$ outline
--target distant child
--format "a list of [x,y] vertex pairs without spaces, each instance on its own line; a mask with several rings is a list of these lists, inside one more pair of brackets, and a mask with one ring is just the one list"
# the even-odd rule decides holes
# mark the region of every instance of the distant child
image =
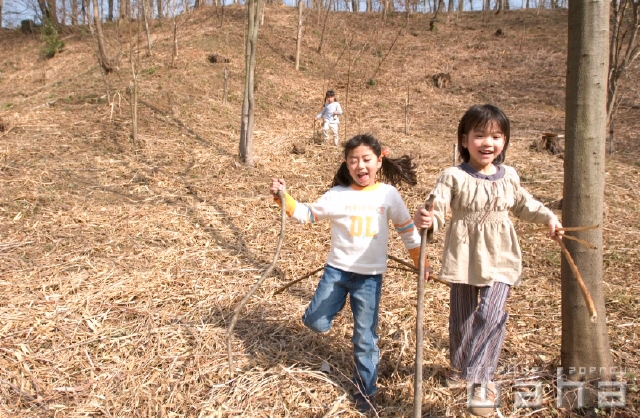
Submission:
[[562,226],[555,214],[534,198],[520,185],[519,177],[513,168],[503,164],[510,137],[510,122],[506,115],[496,107],[488,104],[471,106],[463,116],[458,127],[458,145],[463,163],[456,167],[450,167],[442,172],[432,192],[435,196],[432,212],[421,208],[413,217],[417,228],[431,228],[435,231],[444,228],[446,211],[451,208],[451,221],[446,233],[440,278],[450,282],[450,314],[449,318],[450,360],[452,369],[459,370],[461,374],[451,371],[447,379],[450,386],[466,381],[469,392],[474,391],[468,406],[469,412],[475,415],[487,415],[493,412],[496,395],[496,387],[493,381],[505,335],[505,326],[508,316],[504,309],[511,287],[518,285],[521,277],[521,252],[514,227],[508,213],[528,222],[548,224],[550,237],[554,236]]
[[339,136],[338,132],[339,124],[339,117],[342,113],[341,105],[338,103],[334,90],[327,90],[325,97],[325,104],[321,113],[316,116],[316,120],[324,119],[322,130],[325,141],[329,141],[329,132],[333,132],[334,144],[337,146],[339,142]]
[[[379,356],[377,325],[383,273],[387,270],[387,252],[390,220],[409,252],[414,263],[418,265],[420,238],[402,198],[394,186],[377,182],[378,171],[384,180],[394,184],[404,181],[411,185],[416,184],[416,166],[407,155],[394,159],[388,157],[388,150],[383,151],[376,137],[367,134],[354,136],[344,146],[344,159],[334,178],[333,187],[312,204],[300,204],[286,193],[286,213],[301,223],[313,223],[326,218],[331,222],[331,246],[324,272],[311,301],[302,318],[303,324],[315,332],[323,333],[329,330],[335,315],[344,307],[348,294],[354,322],[353,336],[354,366],[354,400],[359,411],[368,412],[376,409],[372,398],[378,390],[376,384],[378,374]],[[285,189],[285,180],[273,178],[269,191],[274,194]]]

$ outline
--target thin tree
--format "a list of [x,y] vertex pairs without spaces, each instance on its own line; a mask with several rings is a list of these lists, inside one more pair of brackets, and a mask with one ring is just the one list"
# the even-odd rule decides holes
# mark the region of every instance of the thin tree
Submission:
[[637,38],[639,27],[639,15],[640,1],[636,0],[612,0],[612,23],[610,44],[607,107],[607,120],[610,125],[613,119],[614,114],[619,104],[618,95],[618,85],[620,79],[640,54],[640,43]]
[[254,97],[254,89],[256,58],[257,42],[259,25],[259,21],[264,5],[264,0],[247,0],[247,35],[245,49],[245,79],[240,132],[239,151],[241,161],[246,165],[252,167],[254,164],[252,150],[255,102]]
[[104,36],[102,28],[102,18],[97,0],[92,0],[93,10],[93,22],[95,26],[95,33],[91,24],[89,24],[90,30],[95,39],[97,47],[96,53],[102,69],[106,73],[113,71],[114,67],[106,52],[104,41]]
[[142,10],[143,20],[144,18],[145,31],[147,39],[147,46],[148,56],[152,56],[152,43],[148,21],[148,12],[146,2],[148,0],[140,0]]
[[[609,0],[573,0],[569,3],[568,20],[568,44],[565,129],[566,145],[564,165],[563,214],[564,227],[602,225],[603,219],[605,160],[607,77],[609,37]],[[593,298],[598,315],[593,324],[567,259],[563,259],[561,266],[562,288],[562,331],[561,364],[567,375],[571,367],[589,371],[594,366],[596,373],[579,376],[568,376],[573,380],[592,380],[597,378],[603,367],[609,369],[612,363],[607,330],[602,281],[603,276],[602,227],[574,233],[577,237],[596,245],[596,250],[588,249],[572,241],[567,242],[566,246],[583,276],[584,283]]]
[[0,27],[2,27],[2,12],[3,4],[3,0],[0,0]]
[[326,12],[324,22],[320,40],[317,50],[318,53],[321,54],[322,46],[323,46],[324,38],[326,31],[328,21],[329,13],[333,4],[333,0],[329,0],[329,1]]
[[76,26],[78,23],[78,1],[76,0],[71,0],[71,25]]
[[299,70],[301,43],[303,24],[303,18],[304,0],[298,0],[298,23],[296,43],[295,64],[295,71]]

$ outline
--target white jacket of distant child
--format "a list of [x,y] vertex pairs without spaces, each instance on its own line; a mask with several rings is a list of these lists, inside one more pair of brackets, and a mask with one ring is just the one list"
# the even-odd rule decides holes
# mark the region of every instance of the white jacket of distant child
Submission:
[[339,121],[339,117],[342,113],[341,105],[335,100],[335,96],[328,96],[326,99],[326,103],[320,114],[315,118],[320,119],[324,118],[324,121],[322,129],[325,142],[330,140],[329,132],[333,133],[334,143],[337,147],[339,140],[338,131]]

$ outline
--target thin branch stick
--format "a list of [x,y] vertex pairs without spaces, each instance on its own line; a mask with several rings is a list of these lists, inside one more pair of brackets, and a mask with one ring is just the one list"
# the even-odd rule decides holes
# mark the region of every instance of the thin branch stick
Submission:
[[[571,231],[584,231],[589,230],[596,229],[600,227],[599,223],[598,225],[594,225],[581,227],[569,227],[557,228],[558,231],[570,232]],[[548,227],[539,227],[541,228],[536,228],[531,230],[522,232],[524,234],[528,233],[543,232],[548,231]]]
[[[418,273],[418,268],[417,268],[412,264],[403,260],[388,254],[387,255],[388,258],[401,264],[410,268],[413,272]],[[433,279],[433,280],[445,285],[450,286],[450,283],[446,281],[441,279],[434,273],[430,273],[429,275],[429,279]]]
[[597,247],[587,241],[565,234],[562,235],[563,239],[567,239],[572,240],[587,247],[588,248],[593,249],[597,249]]
[[[426,244],[432,241],[433,230],[423,229],[421,232],[421,243],[420,247],[417,298],[416,327],[416,350],[415,359],[414,392],[413,415],[416,418],[422,417],[422,388],[423,372],[422,368],[424,331],[423,321],[424,307],[424,277],[426,268],[425,264]],[[425,203],[425,208],[428,212],[433,205],[435,197],[432,193]]]
[[325,267],[326,266],[322,266],[308,273],[301,277],[291,281],[285,285],[277,289],[273,294],[274,295],[280,294],[281,293],[293,285],[303,280],[324,269]]
[[557,236],[553,237],[553,238],[559,245],[569,264],[575,278],[579,286],[584,299],[590,314],[590,320],[595,323],[597,316],[597,312],[594,303],[590,294],[582,278],[576,265],[569,252],[562,241],[562,239]]
[[231,339],[232,337],[232,332],[238,320],[241,311],[248,301],[249,299],[274,269],[282,247],[284,239],[286,216],[286,204],[284,192],[278,191],[277,195],[281,203],[281,225],[279,238],[273,261],[271,264],[254,285],[247,294],[234,309],[234,314],[229,325],[227,332],[227,346],[228,352],[229,372],[232,379],[234,374]]

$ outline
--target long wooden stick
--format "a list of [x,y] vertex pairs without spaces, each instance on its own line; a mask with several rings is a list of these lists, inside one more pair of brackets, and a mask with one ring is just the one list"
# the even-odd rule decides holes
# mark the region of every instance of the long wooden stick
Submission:
[[[581,227],[567,227],[557,228],[558,231],[570,232],[591,230],[596,229],[600,227],[599,223],[598,225],[594,225]],[[539,227],[541,228],[536,228],[528,231],[524,231],[521,233],[531,233],[548,231],[548,227]]]
[[[387,257],[392,260],[398,262],[398,263],[410,268],[410,269],[416,273],[420,272],[419,271],[414,265],[399,258],[393,256],[387,253]],[[450,286],[450,283],[446,281],[441,279],[434,273],[430,273],[429,278],[429,279],[433,279],[433,280],[445,285]]]
[[[423,342],[424,338],[423,333],[424,329],[423,324],[424,302],[424,283],[425,267],[426,243],[432,241],[433,233],[433,229],[423,229],[421,232],[421,240],[419,262],[418,285],[416,323],[416,346],[415,363],[414,386],[414,403],[413,414],[414,418],[420,418],[422,415],[421,411],[422,401],[422,386],[423,372],[422,368],[423,356]],[[432,193],[424,204],[427,211],[431,209],[435,197]]]
[[293,285],[303,280],[324,269],[325,267],[326,266],[322,266],[302,276],[301,277],[291,281],[278,289],[272,294],[275,295],[279,294]]
[[575,278],[579,286],[584,299],[586,304],[589,311],[590,317],[591,322],[595,322],[597,317],[597,312],[592,298],[582,278],[576,265],[569,252],[562,241],[560,237],[556,235],[553,238],[559,245],[569,264]]
[[281,203],[281,223],[280,234],[274,258],[271,264],[254,285],[247,294],[234,309],[234,314],[227,330],[227,342],[229,371],[230,375],[233,379],[234,373],[231,338],[232,338],[232,332],[238,320],[241,311],[253,294],[270,274],[273,270],[275,266],[283,244],[284,238],[286,218],[286,205],[284,192],[278,191],[277,195]]

